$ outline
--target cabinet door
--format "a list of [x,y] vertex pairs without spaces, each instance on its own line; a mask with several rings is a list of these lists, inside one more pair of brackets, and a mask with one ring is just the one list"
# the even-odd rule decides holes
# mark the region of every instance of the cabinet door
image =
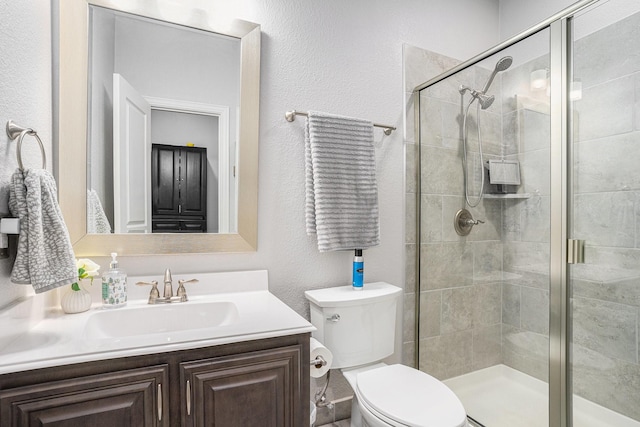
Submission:
[[0,391],[0,425],[10,427],[99,427],[103,426],[134,427],[168,426],[169,415],[168,376],[168,365],[159,365],[151,367],[122,371],[30,385]]
[[238,355],[181,363],[180,370],[182,388],[181,392],[182,424],[188,426],[232,427],[282,427],[303,425],[302,414],[300,366],[302,353],[301,346],[293,346]]
[[181,216],[193,216],[201,218],[206,218],[207,210],[207,166],[206,149],[202,148],[184,148],[181,152],[181,181],[180,190]]
[[153,144],[152,149],[152,215],[171,215],[175,216],[179,215],[179,183],[180,150],[172,146],[157,144]]

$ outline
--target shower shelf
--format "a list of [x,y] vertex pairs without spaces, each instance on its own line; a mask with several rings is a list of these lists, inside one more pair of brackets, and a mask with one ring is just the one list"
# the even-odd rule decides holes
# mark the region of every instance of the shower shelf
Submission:
[[508,194],[486,194],[485,193],[484,198],[491,199],[528,199],[532,197],[532,193],[510,193]]

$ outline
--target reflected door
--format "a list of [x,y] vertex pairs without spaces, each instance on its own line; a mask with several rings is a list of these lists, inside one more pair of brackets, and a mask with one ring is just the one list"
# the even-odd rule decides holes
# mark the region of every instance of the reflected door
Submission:
[[113,74],[114,103],[113,101],[114,130],[114,233],[151,233],[151,221],[150,166],[151,146],[150,142],[151,112],[150,106],[142,96],[119,74]]

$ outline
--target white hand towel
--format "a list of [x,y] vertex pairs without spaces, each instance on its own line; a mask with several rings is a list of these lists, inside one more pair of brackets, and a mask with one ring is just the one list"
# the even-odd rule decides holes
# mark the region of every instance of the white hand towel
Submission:
[[308,234],[316,233],[319,252],[369,248],[379,244],[379,218],[375,160],[375,150],[373,144],[373,126],[371,121],[309,111],[305,132],[306,192],[306,225]]
[[87,190],[87,233],[92,234],[107,234],[111,233],[111,227],[103,208],[99,197],[95,189]]
[[31,284],[37,294],[39,293],[76,282],[78,278],[75,257],[68,232],[57,201],[57,190],[55,180],[48,171],[40,169],[22,171],[18,169],[12,176],[10,190],[9,207],[13,215],[20,219],[20,229],[17,253],[11,276],[12,282],[19,284]]

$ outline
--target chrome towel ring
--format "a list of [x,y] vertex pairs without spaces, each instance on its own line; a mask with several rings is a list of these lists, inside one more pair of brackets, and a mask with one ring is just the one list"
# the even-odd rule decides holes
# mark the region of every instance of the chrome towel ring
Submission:
[[16,151],[17,151],[17,160],[20,170],[24,170],[21,155],[21,148],[23,139],[27,135],[33,136],[37,141],[39,145],[41,153],[42,159],[42,169],[46,169],[46,155],[43,143],[36,131],[30,128],[25,128],[14,123],[13,120],[8,120],[6,127],[6,132],[9,138],[12,140],[18,139]]

